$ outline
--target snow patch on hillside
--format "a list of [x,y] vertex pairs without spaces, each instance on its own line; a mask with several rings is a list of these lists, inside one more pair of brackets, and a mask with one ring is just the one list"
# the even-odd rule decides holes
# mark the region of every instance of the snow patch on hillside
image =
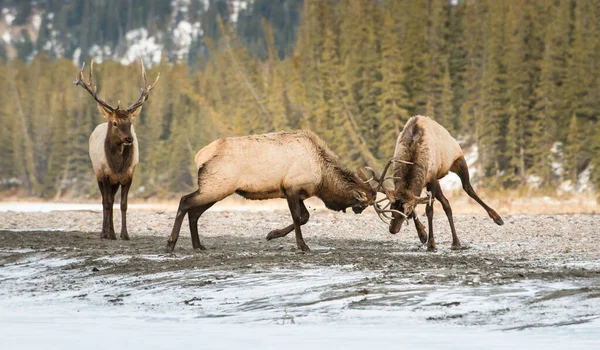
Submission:
[[126,51],[120,58],[115,54],[115,59],[119,60],[121,64],[127,65],[141,58],[150,65],[153,64],[159,64],[161,60],[161,53],[164,46],[158,42],[157,38],[153,36],[149,36],[148,30],[144,28],[139,28],[127,32],[125,36],[126,40]]
[[197,22],[193,24],[185,20],[178,22],[172,31],[172,35],[174,46],[175,46],[174,53],[178,60],[182,60],[185,56],[189,54],[191,44],[195,38],[202,34],[200,22]]
[[13,22],[16,17],[14,13],[11,9],[5,8],[3,8],[2,11],[3,18],[5,23],[9,26],[12,25]]
[[245,1],[235,0],[230,3],[231,8],[231,13],[230,18],[233,23],[237,23],[239,12],[248,8],[248,5],[252,3],[252,1]]

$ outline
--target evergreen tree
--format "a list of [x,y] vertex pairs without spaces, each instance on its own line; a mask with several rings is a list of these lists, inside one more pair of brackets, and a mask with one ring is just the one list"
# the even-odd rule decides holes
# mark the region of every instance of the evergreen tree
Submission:
[[577,115],[573,114],[570,121],[568,129],[566,142],[564,146],[564,167],[565,165],[564,177],[566,180],[570,180],[574,183],[576,182],[578,173],[578,167],[580,160],[580,154],[582,145],[581,140],[581,131],[578,124],[578,120]]

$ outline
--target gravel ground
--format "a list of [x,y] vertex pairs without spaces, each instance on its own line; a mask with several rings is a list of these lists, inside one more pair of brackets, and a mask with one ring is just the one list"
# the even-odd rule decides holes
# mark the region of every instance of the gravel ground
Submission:
[[[139,210],[129,212],[128,219],[130,241],[109,241],[100,239],[101,213],[93,211],[32,212],[28,213],[5,212],[0,214],[0,265],[23,259],[28,254],[47,253],[49,258],[71,258],[84,259],[76,265],[84,269],[95,267],[110,273],[144,273],[192,268],[209,268],[216,265],[230,269],[244,268],[249,265],[267,268],[300,268],[305,264],[324,266],[350,265],[358,269],[416,276],[417,280],[425,271],[429,271],[428,282],[441,283],[451,282],[470,283],[473,279],[467,276],[470,271],[477,271],[477,282],[503,283],[529,279],[560,279],[600,277],[600,243],[596,237],[600,223],[600,215],[509,215],[504,217],[505,225],[497,226],[486,215],[455,215],[455,224],[464,249],[457,251],[450,250],[451,236],[446,217],[438,214],[434,219],[437,252],[427,252],[420,243],[413,225],[406,226],[396,235],[389,234],[385,225],[370,211],[357,215],[314,210],[308,223],[303,228],[304,238],[313,251],[305,255],[297,250],[293,234],[271,241],[264,240],[270,230],[288,225],[291,221],[289,214],[283,211],[264,211],[250,212],[216,211],[205,213],[199,222],[200,240],[209,250],[193,252],[186,219],[174,254],[184,260],[150,261],[146,259],[129,260],[114,269],[112,257],[150,255],[162,256],[174,217],[171,212]],[[115,231],[119,234],[120,212],[115,212]],[[98,259],[109,261],[102,266]],[[30,252],[23,255],[23,248]]]

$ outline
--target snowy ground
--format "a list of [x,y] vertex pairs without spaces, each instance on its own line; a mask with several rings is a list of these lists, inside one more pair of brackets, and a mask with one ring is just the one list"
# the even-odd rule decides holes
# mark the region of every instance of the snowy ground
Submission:
[[[289,214],[283,210],[208,211],[200,220],[200,236],[208,251],[192,251],[186,221],[174,254],[163,253],[174,214],[173,208],[130,207],[129,218],[131,241],[110,241],[98,239],[102,214],[93,208],[75,211],[0,211],[0,348],[5,349],[101,349],[161,348],[188,345],[210,349],[264,348],[334,348],[363,349],[372,345],[382,349],[419,348],[503,349],[512,346],[531,349],[596,349],[600,344],[600,241],[596,238],[600,215],[504,215],[505,226],[497,226],[485,215],[456,215],[456,228],[466,250],[451,252],[449,227],[443,214],[434,218],[438,251],[428,254],[419,243],[412,224],[393,236],[372,212],[360,215],[311,210],[311,221],[304,227],[304,238],[313,251],[303,255],[296,250],[293,235],[273,241],[264,240],[267,231],[290,223]],[[114,218],[118,236],[120,219],[118,210]]]

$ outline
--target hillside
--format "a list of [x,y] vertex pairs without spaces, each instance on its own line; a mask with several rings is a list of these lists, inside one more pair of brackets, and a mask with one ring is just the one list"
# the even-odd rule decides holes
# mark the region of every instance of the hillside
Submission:
[[272,25],[276,49],[282,57],[295,42],[295,30],[299,22],[302,0],[126,0],[93,0],[55,1],[11,0],[0,3],[0,56],[9,59],[17,58],[29,61],[37,54],[44,52],[51,58],[66,58],[79,62],[92,57],[99,62],[109,58],[127,65],[138,57],[143,57],[147,63],[160,63],[161,53],[171,62],[184,62],[194,65],[198,57],[208,55],[205,40],[217,41],[220,35],[217,18],[222,18],[226,24],[231,24],[251,53],[264,57],[267,51],[261,24],[262,17]]

